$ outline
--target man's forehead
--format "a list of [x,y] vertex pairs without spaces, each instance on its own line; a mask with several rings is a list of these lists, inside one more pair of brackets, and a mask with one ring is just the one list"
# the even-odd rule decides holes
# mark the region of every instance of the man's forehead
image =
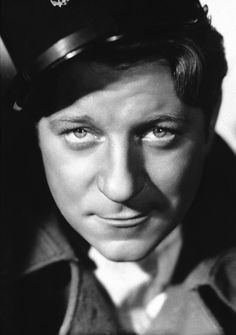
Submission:
[[138,68],[136,72],[132,72],[119,77],[115,80],[107,83],[105,87],[93,91],[76,99],[75,102],[50,116],[52,119],[57,118],[64,121],[70,121],[85,115],[91,117],[98,122],[104,120],[116,120],[116,118],[126,120],[130,117],[133,120],[147,119],[149,118],[154,119],[163,115],[169,114],[176,118],[183,114],[183,104],[175,93],[173,81],[169,69],[161,66],[153,66],[151,63],[150,66]]
[[116,88],[117,85],[121,87],[127,85],[131,82],[136,81],[138,77],[144,77],[157,72],[159,73],[163,73],[167,71],[167,67],[155,62],[138,63],[125,69],[122,69],[118,67],[104,64],[104,63],[80,61],[79,60],[69,64],[63,69],[59,71],[45,83],[44,81],[42,89],[39,87],[38,92],[39,98],[41,97],[45,106],[49,105],[51,110],[55,112],[56,111],[71,105],[77,100],[90,95],[95,92],[105,91],[108,87],[112,88]]
[[122,64],[114,65],[106,64],[102,62],[90,61],[85,61],[77,60],[65,67],[63,71],[58,72],[56,79],[56,84],[61,87],[60,82],[65,82],[71,85],[71,89],[75,88],[83,90],[91,90],[91,91],[99,89],[99,90],[108,85],[112,83],[121,79],[132,76],[137,75],[144,75],[157,70],[160,72],[163,68],[163,66],[168,67],[167,61],[163,60],[149,61],[148,60],[144,61],[143,60],[128,64]]

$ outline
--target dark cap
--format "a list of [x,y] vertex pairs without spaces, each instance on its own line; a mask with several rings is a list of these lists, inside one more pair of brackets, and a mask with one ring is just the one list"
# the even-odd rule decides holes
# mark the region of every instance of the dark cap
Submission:
[[184,27],[194,28],[209,24],[206,15],[206,10],[200,4],[199,0],[1,0],[1,35],[15,65],[26,81],[31,81],[41,73],[75,56],[92,44],[100,41],[110,43],[128,34],[138,35],[145,32],[166,31],[170,30],[175,31]]

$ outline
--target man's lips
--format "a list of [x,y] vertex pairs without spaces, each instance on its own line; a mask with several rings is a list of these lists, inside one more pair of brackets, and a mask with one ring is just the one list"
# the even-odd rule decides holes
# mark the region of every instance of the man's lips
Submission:
[[148,219],[149,215],[141,214],[139,214],[137,215],[128,216],[128,215],[123,216],[119,215],[111,216],[104,216],[106,217],[101,216],[97,216],[98,220],[99,220],[104,223],[118,228],[127,228],[134,227],[140,224],[141,224]]

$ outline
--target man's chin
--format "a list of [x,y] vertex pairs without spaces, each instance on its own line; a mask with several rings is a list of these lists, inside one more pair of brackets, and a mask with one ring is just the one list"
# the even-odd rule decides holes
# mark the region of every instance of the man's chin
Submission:
[[142,243],[137,243],[137,241],[131,241],[127,242],[115,241],[116,242],[109,243],[109,245],[98,246],[94,246],[97,251],[110,261],[119,262],[133,262],[142,260],[144,258],[151,253],[151,251],[155,248],[157,244],[149,245],[146,244],[142,245]]

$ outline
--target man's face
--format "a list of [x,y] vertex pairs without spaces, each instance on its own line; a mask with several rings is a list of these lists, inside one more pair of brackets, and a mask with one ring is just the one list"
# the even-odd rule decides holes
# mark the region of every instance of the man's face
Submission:
[[95,73],[88,79],[93,81],[93,91],[81,96],[72,104],[47,117],[42,117],[38,124],[39,143],[49,187],[59,209],[70,225],[86,240],[107,258],[117,261],[132,261],[141,259],[157,246],[176,225],[180,223],[194,196],[198,186],[207,146],[204,134],[204,117],[201,110],[183,104],[176,95],[169,67],[156,64],[138,65],[135,70],[130,70],[114,75],[111,69],[106,69],[106,77],[113,78],[104,83],[105,79]]

